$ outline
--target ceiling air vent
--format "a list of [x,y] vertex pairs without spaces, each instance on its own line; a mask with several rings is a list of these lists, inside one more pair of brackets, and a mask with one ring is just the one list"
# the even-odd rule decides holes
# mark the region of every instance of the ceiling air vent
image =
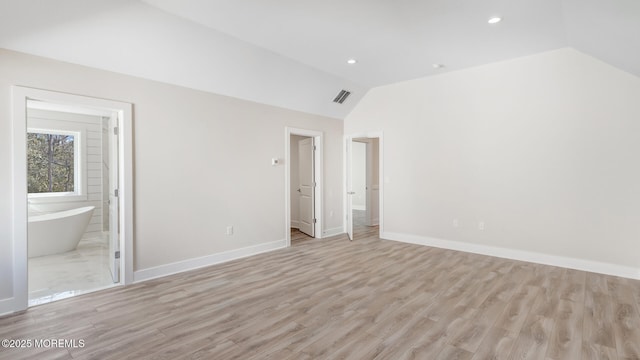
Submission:
[[333,100],[333,102],[340,104],[342,104],[348,97],[348,96],[352,93],[346,90],[341,90],[338,94]]

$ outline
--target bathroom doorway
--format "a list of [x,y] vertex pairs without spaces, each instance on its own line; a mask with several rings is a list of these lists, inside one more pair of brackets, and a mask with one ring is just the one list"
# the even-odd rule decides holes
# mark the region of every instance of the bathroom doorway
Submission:
[[131,105],[123,103],[14,86],[14,139],[15,159],[14,208],[19,215],[24,208],[26,219],[16,215],[14,241],[14,264],[14,292],[17,310],[130,282],[132,278],[131,259]]
[[109,243],[115,222],[109,203],[110,189],[118,188],[111,183],[118,180],[110,175],[110,169],[117,168],[117,157],[110,156],[110,150],[117,147],[109,143],[116,139],[108,135],[113,131],[115,115],[110,112],[67,105],[63,106],[49,102],[28,100],[27,105],[27,181],[28,217],[27,238],[28,246],[29,306],[36,305],[113,286],[118,283],[117,273],[112,274],[109,264]]

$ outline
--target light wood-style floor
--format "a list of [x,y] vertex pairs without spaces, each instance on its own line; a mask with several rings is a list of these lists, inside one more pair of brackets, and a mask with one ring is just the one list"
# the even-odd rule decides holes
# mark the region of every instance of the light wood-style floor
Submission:
[[316,359],[640,359],[640,282],[621,278],[383,240],[373,236],[356,236],[354,241],[338,236],[328,239],[300,241],[290,248],[130,286],[115,288],[31,308],[24,313],[0,319],[0,339],[83,339],[86,345],[82,348],[62,349],[0,349],[1,359]]

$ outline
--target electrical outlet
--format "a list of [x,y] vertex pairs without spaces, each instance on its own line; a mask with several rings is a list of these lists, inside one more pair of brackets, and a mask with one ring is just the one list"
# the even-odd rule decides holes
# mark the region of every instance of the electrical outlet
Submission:
[[458,219],[454,219],[452,224],[454,228],[458,228],[459,226],[459,221]]
[[483,221],[479,221],[478,224],[478,229],[480,230],[484,230],[485,228],[485,222]]
[[234,226],[227,226],[226,231],[226,235],[230,235],[229,236],[233,235],[234,230],[233,227]]

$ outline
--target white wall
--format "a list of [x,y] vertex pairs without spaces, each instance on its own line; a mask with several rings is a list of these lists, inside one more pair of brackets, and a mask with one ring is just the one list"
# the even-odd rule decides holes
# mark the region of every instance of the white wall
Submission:
[[85,138],[81,140],[86,148],[85,157],[82,161],[81,169],[86,175],[86,188],[81,191],[86,191],[87,200],[69,201],[51,201],[61,197],[49,198],[45,199],[39,198],[32,198],[29,202],[29,209],[41,212],[53,212],[88,206],[95,206],[92,217],[82,238],[84,240],[103,239],[103,220],[102,197],[103,178],[102,173],[102,117],[93,115],[85,115],[35,109],[28,109],[27,126],[30,127],[57,130],[83,131]]
[[356,193],[351,197],[352,201],[352,208],[355,210],[365,210],[366,206],[366,151],[367,144],[362,142],[353,141],[352,146],[352,160],[351,164],[352,172],[352,191]]
[[[581,265],[604,264],[603,268],[623,272],[640,278],[640,166],[637,158],[640,153],[640,79],[572,49],[563,49],[546,53],[381,87],[371,90],[345,121],[345,134],[384,131],[385,236],[421,243],[433,243],[433,239],[450,240],[459,248],[490,249],[509,249],[576,260]],[[485,230],[478,230],[478,221],[485,221]],[[459,219],[459,227],[453,227],[453,219]]]
[[[0,49],[0,170],[0,264],[0,301],[12,296],[12,246],[11,161],[11,85],[19,85],[134,103],[134,271],[139,271],[231,250],[284,240],[284,166],[271,166],[271,158],[284,158],[284,130],[286,126],[324,132],[324,228],[329,229],[342,227],[342,121],[283,109],[218,95]],[[226,225],[234,225],[234,236],[225,236]]]

